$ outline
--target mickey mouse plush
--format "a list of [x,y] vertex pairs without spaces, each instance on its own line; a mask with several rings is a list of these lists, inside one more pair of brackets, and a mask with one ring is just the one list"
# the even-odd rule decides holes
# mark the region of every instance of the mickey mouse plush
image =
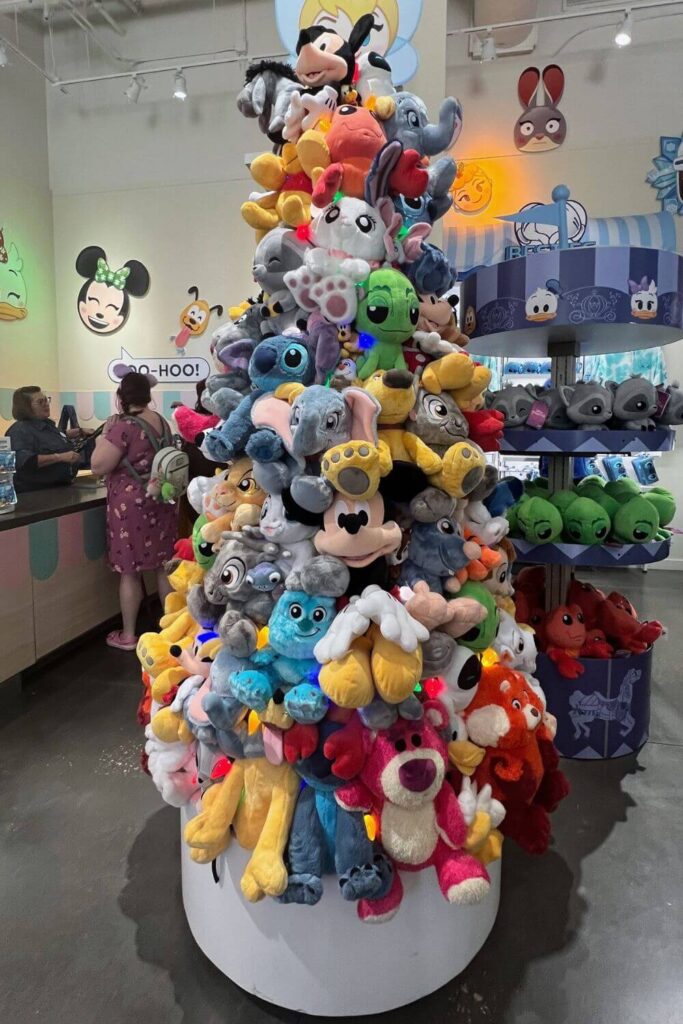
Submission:
[[366,14],[355,22],[347,42],[331,28],[321,25],[315,25],[301,30],[296,44],[297,61],[295,67],[295,73],[300,82],[310,91],[316,91],[327,85],[332,85],[340,97],[346,87],[350,86],[354,78],[356,54],[372,30],[378,30],[382,27],[376,23],[372,14]]

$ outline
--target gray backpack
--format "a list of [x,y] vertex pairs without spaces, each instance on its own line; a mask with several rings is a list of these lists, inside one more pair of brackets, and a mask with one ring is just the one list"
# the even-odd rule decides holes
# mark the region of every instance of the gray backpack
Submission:
[[137,416],[129,415],[122,418],[133,422],[143,430],[155,452],[150,473],[144,477],[135,469],[127,458],[123,459],[121,464],[133,479],[145,486],[147,496],[164,503],[174,503],[186,492],[189,481],[189,456],[177,446],[177,440],[171,433],[168,423],[162,416],[163,433],[160,438],[145,420]]

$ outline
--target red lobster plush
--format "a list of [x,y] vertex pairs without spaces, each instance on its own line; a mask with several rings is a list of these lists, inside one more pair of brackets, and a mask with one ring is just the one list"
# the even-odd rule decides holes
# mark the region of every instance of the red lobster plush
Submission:
[[543,719],[543,706],[538,696],[522,674],[497,664],[483,670],[477,693],[468,707],[462,712],[470,741],[486,749],[485,757],[473,775],[480,789],[487,783],[491,785],[493,797],[504,804],[507,813],[500,827],[501,832],[513,839],[527,852],[537,854],[546,852],[551,834],[549,815],[569,792],[567,780],[558,767],[559,759]]
[[603,592],[589,584],[572,579],[568,591],[568,599],[581,607],[588,628],[596,627],[602,630],[608,640],[615,648],[635,654],[642,653],[663,634],[663,625],[658,621],[640,622],[632,605],[623,595],[613,592],[606,597]]
[[359,900],[358,915],[362,920],[375,922],[390,919],[399,908],[404,893],[399,871],[417,871],[434,866],[443,896],[451,903],[473,903],[484,897],[489,889],[489,876],[482,864],[464,850],[468,829],[453,788],[447,779],[448,757],[446,744],[440,735],[449,726],[448,713],[439,701],[427,701],[420,721],[398,720],[392,727],[375,732],[359,728],[357,720],[328,739],[324,747],[325,756],[331,760],[334,774],[353,780],[336,791],[337,802],[347,810],[375,811],[379,818],[379,832],[384,851],[393,859],[396,869],[391,889],[383,899]]
[[586,639],[586,628],[583,614],[579,605],[560,605],[551,611],[546,618],[544,624],[545,651],[549,658],[555,663],[559,673],[569,679],[574,679],[584,673],[584,667],[578,660]]

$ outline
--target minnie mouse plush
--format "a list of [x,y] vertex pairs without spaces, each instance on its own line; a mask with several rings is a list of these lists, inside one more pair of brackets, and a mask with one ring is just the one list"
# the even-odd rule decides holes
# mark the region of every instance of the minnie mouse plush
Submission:
[[127,320],[130,308],[130,296],[143,297],[148,291],[150,281],[148,269],[137,260],[130,260],[117,270],[112,270],[108,264],[105,251],[97,246],[88,246],[80,252],[76,261],[76,272],[86,280],[80,290],[77,301],[78,314],[85,327],[97,334],[110,334],[118,330]]

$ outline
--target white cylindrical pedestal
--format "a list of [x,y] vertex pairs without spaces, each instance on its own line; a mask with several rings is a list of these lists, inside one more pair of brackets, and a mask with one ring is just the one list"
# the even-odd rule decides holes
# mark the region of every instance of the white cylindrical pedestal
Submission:
[[[255,905],[244,901],[239,881],[250,854],[235,843],[217,862],[218,885],[214,880],[210,866],[193,863],[187,845],[181,841],[183,902],[189,926],[200,949],[223,973],[244,990],[276,1005],[312,1015],[355,1016],[392,1010],[428,995],[462,972],[486,940],[497,914],[500,889],[500,860],[490,865],[491,889],[484,902],[473,906],[450,905],[442,896],[433,870],[401,874],[406,894],[397,915],[389,922],[373,925],[359,922],[355,905],[342,899],[333,875],[326,877],[323,899],[315,906],[281,905],[268,898]],[[183,808],[180,821],[183,827],[193,813]]]

